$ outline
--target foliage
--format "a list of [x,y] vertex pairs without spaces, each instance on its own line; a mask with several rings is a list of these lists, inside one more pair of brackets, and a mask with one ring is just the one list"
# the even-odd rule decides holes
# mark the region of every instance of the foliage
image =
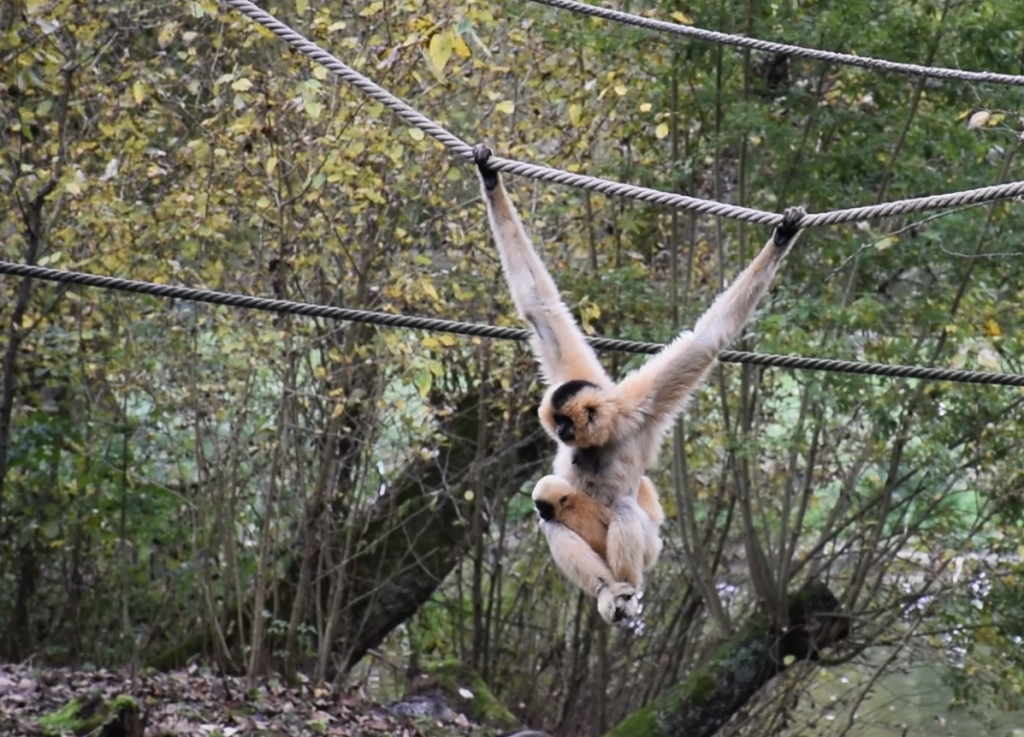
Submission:
[[[960,697],[1010,706],[1022,673],[1011,622],[1020,599],[1007,576],[980,598],[954,566],[993,548],[1001,565],[1019,565],[1021,394],[1005,389],[723,366],[697,395],[654,475],[670,512],[664,557],[646,591],[644,625],[635,633],[601,630],[590,606],[555,575],[533,524],[527,491],[547,461],[532,416],[541,390],[525,346],[302,319],[89,290],[0,280],[3,365],[0,388],[0,655],[139,667],[160,653],[213,660],[228,671],[378,682],[383,662],[456,658],[471,665],[520,720],[571,735],[600,734],[683,678],[723,635],[714,599],[737,631],[755,606],[816,576],[827,577],[856,625],[850,646],[894,652],[911,640],[937,655],[967,651],[951,673]],[[9,143],[0,153],[2,258],[146,280],[370,309],[517,326],[484,223],[471,168],[236,13],[209,0],[151,6],[32,1],[0,7],[0,117]],[[458,135],[510,157],[769,210],[799,201],[818,211],[1020,179],[1021,89],[918,80],[689,42],[527,4],[303,1],[267,8]],[[1024,320],[1017,202],[813,230],[792,255],[742,349],[1022,372]],[[510,186],[570,306],[592,333],[664,341],[696,317],[767,236],[761,229],[514,178]],[[1019,72],[1024,6],[1014,2],[676,3],[653,1],[629,10],[752,36],[924,64]],[[395,583],[419,577],[414,613],[349,672]],[[955,641],[930,636],[925,621],[957,631]],[[432,513],[451,515],[451,531],[430,528]],[[611,355],[608,364],[623,372],[639,359]],[[989,672],[983,694],[969,678]],[[705,566],[711,586],[693,578]]]

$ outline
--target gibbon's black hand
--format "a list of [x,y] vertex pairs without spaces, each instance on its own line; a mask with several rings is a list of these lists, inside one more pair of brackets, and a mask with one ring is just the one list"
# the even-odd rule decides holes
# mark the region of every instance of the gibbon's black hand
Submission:
[[783,212],[783,220],[775,230],[774,235],[774,243],[776,247],[781,248],[789,247],[795,236],[801,231],[800,224],[806,215],[806,212],[803,207],[797,206],[788,208]]
[[478,144],[473,149],[474,160],[480,172],[485,187],[488,191],[492,191],[498,186],[498,174],[494,170],[487,166],[487,162],[492,154],[491,150],[484,144]]

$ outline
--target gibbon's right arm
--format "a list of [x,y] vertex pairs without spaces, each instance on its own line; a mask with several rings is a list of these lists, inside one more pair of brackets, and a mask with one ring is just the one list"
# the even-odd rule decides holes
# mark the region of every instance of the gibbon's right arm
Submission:
[[693,390],[702,382],[718,356],[742,331],[753,315],[760,300],[767,291],[783,259],[802,232],[798,225],[805,214],[803,208],[793,207],[784,212],[783,220],[758,255],[700,318],[692,330],[681,333],[675,340],[620,383],[626,407],[640,409],[649,420],[649,426],[662,431],[682,409]]
[[517,211],[503,186],[499,173],[486,165],[492,151],[482,144],[474,147],[474,160],[477,165],[492,232],[496,242],[506,280],[521,317],[531,325],[533,332],[531,345],[548,385],[556,385],[571,379],[581,379],[601,385],[609,384],[610,380],[561,298],[554,282],[529,240]]

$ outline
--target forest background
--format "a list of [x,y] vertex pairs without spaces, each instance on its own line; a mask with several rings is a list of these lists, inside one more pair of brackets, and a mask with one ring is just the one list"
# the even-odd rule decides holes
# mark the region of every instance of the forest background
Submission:
[[[167,669],[200,659],[230,673],[332,679],[382,699],[402,692],[407,674],[451,658],[472,666],[520,720],[565,735],[600,735],[765,622],[783,621],[789,594],[810,582],[826,587],[851,626],[822,663],[785,661],[786,671],[731,712],[730,729],[760,734],[933,734],[959,711],[996,726],[1021,706],[1024,671],[1021,572],[1024,432],[1021,390],[722,365],[701,390],[652,471],[668,513],[665,551],[645,590],[642,628],[610,630],[552,568],[528,495],[553,454],[535,419],[541,388],[526,345],[277,315],[0,278],[0,659]],[[0,228],[4,260],[262,296],[519,327],[497,264],[473,168],[234,11],[208,0],[168,3],[33,1],[0,4]],[[407,0],[297,0],[265,8],[469,142],[488,141],[500,156],[767,210],[801,202],[813,212],[1021,180],[1022,89],[910,78],[693,42],[519,2]],[[1007,202],[809,230],[783,268],[762,311],[737,349],[1022,373],[1024,204]],[[661,342],[691,323],[764,242],[766,229],[508,176],[509,186],[572,310],[590,334]],[[1014,0],[646,1],[622,9],[718,30],[913,63],[1024,73],[1024,5]],[[952,699],[926,720],[863,705],[889,674],[926,665]],[[604,353],[608,367],[621,374],[640,358]]]

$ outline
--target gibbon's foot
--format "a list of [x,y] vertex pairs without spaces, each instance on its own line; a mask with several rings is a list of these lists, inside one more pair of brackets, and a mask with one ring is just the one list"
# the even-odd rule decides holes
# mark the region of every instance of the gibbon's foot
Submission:
[[800,223],[806,216],[806,212],[804,208],[800,206],[794,206],[786,209],[783,214],[783,221],[776,227],[774,235],[774,245],[779,248],[784,248],[788,246],[796,235],[800,232]]
[[473,157],[481,176],[485,188],[489,191],[494,190],[498,184],[498,174],[486,164],[493,153],[485,144],[478,144],[473,149]]
[[609,624],[621,623],[626,620],[634,618],[637,614],[639,609],[639,604],[636,590],[630,584],[619,582],[614,582],[600,587],[597,596],[597,602],[599,614]]

